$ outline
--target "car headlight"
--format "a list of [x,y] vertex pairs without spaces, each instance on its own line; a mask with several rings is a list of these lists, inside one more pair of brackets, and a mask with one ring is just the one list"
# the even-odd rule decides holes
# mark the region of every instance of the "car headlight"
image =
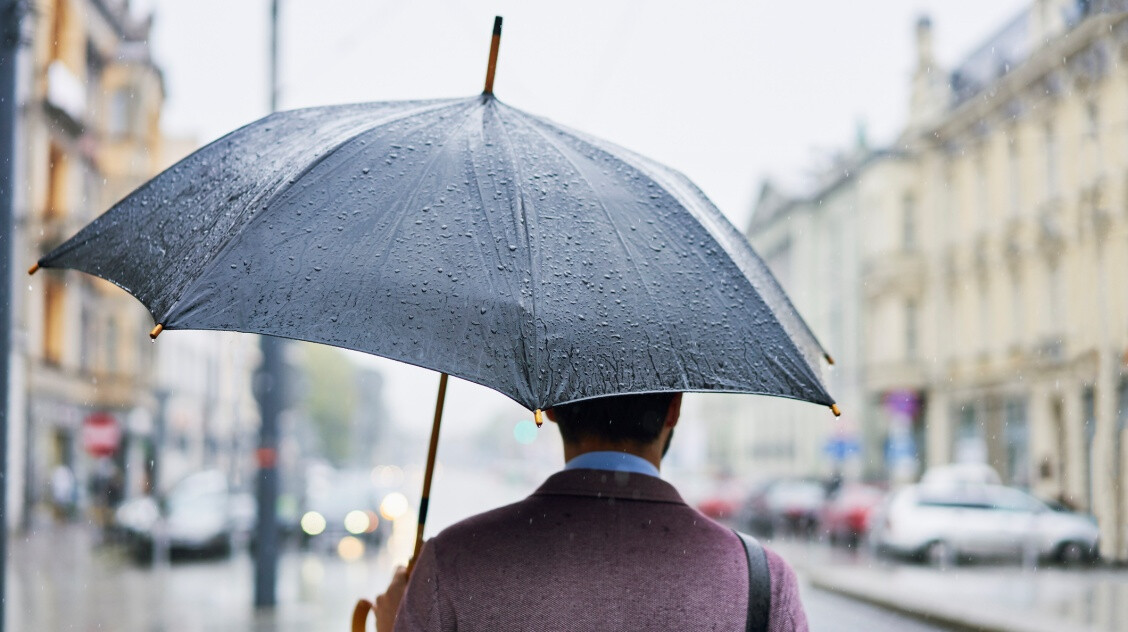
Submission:
[[310,536],[315,536],[321,533],[325,530],[327,524],[325,518],[319,513],[315,511],[308,511],[302,517],[300,521],[300,525],[304,533]]
[[346,530],[350,533],[356,535],[364,533],[369,529],[370,520],[366,512],[358,510],[352,510],[344,517],[344,525]]

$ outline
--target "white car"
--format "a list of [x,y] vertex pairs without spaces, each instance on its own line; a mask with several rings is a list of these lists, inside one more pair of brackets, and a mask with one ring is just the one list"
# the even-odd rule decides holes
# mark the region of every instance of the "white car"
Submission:
[[872,534],[878,550],[920,557],[936,565],[945,565],[965,557],[1016,557],[1054,560],[1066,564],[1079,564],[1096,559],[1099,545],[1099,529],[1091,516],[1053,509],[1045,503],[1022,491],[999,485],[984,484],[966,485],[910,486],[893,493],[879,514]]

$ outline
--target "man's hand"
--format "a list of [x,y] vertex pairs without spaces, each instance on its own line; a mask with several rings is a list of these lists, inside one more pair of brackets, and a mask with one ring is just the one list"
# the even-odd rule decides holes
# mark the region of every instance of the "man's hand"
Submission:
[[408,580],[408,575],[405,567],[399,566],[395,570],[391,581],[387,590],[375,599],[376,628],[377,632],[391,632],[394,626],[397,612],[404,595]]

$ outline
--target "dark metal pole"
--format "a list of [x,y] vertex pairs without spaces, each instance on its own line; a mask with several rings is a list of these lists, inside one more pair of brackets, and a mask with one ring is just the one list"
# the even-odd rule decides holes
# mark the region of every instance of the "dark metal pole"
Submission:
[[22,0],[0,0],[0,16],[2,32],[0,36],[0,632],[4,630],[6,595],[7,525],[8,449],[11,317],[12,291],[12,232],[14,208],[15,166],[15,139],[17,123],[17,54],[20,47]]
[[[255,543],[255,568],[254,605],[258,608],[273,607],[276,603],[276,583],[279,542],[276,515],[279,481],[278,469],[279,417],[283,409],[284,365],[282,339],[265,335],[260,337],[261,361],[258,383],[258,395],[261,418],[259,444],[256,454],[258,467],[257,488],[258,520]],[[278,83],[279,0],[271,0],[270,51],[270,110],[277,111]]]

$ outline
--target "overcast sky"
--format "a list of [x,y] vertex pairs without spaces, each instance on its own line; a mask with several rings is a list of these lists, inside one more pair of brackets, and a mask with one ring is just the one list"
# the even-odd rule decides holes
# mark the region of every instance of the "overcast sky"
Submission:
[[[342,102],[466,96],[481,92],[494,14],[506,18],[494,93],[504,102],[610,140],[683,171],[741,228],[745,223],[757,183],[767,174],[794,183],[830,152],[851,143],[863,121],[873,142],[889,142],[905,119],[909,78],[914,62],[914,23],[923,12],[933,16],[937,57],[945,64],[953,63],[1028,3],[1020,0],[829,0],[800,2],[745,0],[571,0],[562,3],[519,0],[282,0],[281,108],[285,109]],[[267,113],[269,0],[150,0],[156,15],[152,42],[168,88],[163,124],[168,133],[192,136],[203,143]],[[419,409],[418,388],[434,389],[433,373],[405,369],[391,373],[392,407],[398,417]],[[501,410],[519,416],[522,409],[467,384],[452,385],[452,407],[478,419]]]

